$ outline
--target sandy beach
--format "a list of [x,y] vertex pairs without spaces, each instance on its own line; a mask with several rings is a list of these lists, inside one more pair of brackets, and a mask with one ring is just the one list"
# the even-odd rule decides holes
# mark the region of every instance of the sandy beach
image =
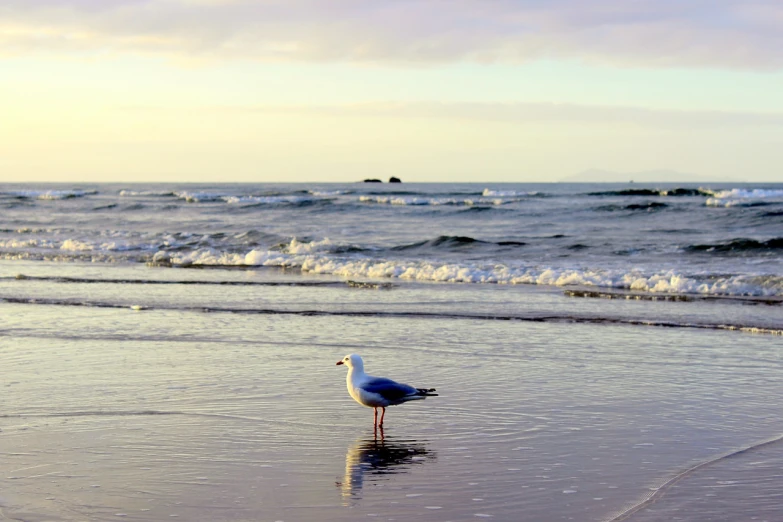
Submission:
[[[2,280],[0,355],[3,361],[3,397],[0,415],[0,519],[32,521],[67,520],[367,520],[560,520],[611,521],[632,510],[629,520],[659,520],[673,509],[687,520],[775,519],[774,477],[781,461],[781,445],[772,444],[724,459],[718,458],[783,434],[780,406],[781,337],[722,330],[534,319],[556,309],[575,317],[631,315],[662,319],[696,306],[714,315],[751,312],[774,323],[780,308],[768,305],[704,304],[572,298],[552,287],[493,287],[396,281],[392,289],[351,287],[334,278],[269,270],[241,271],[164,270],[147,268],[5,262],[1,271],[26,274]],[[344,369],[334,363],[347,353],[361,353],[369,373],[438,389],[440,396],[388,409],[384,432],[373,432],[372,410],[358,405],[346,394]],[[523,319],[498,320],[464,317],[500,309]],[[47,277],[88,277],[93,281],[63,284]],[[141,277],[173,284],[117,284]],[[665,485],[650,505],[633,511]],[[713,460],[669,485],[674,477]],[[712,484],[705,496],[702,482]]]

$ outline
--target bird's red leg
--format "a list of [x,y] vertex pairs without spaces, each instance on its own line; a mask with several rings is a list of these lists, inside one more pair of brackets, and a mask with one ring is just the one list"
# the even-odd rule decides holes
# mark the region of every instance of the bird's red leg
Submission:
[[382,407],[382,413],[380,422],[379,426],[382,428],[385,415],[385,407]]
[[377,407],[375,407],[374,410],[374,426],[377,426],[378,422],[377,421]]

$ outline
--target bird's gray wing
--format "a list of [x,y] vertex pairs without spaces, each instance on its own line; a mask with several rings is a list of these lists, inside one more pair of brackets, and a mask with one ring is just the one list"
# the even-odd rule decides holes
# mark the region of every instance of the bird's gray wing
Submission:
[[385,378],[373,377],[361,385],[361,388],[368,392],[377,394],[388,400],[396,400],[411,395],[415,395],[417,392],[416,388],[406,384],[398,383],[390,379]]

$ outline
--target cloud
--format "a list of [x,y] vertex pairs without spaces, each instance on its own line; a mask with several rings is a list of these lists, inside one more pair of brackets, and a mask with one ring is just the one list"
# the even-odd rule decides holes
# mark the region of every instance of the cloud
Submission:
[[487,103],[395,102],[371,102],[367,103],[324,105],[271,105],[228,107],[214,107],[215,110],[237,112],[316,114],[341,117],[437,118],[518,123],[555,123],[560,122],[594,124],[628,124],[656,128],[674,128],[729,129],[736,131],[738,127],[783,127],[783,113],[768,113],[703,110],[660,110],[637,107],[546,103]]
[[204,59],[241,59],[389,64],[435,64],[462,61],[485,63],[516,63],[539,59],[571,59],[622,66],[675,67],[714,67],[765,70],[783,69],[783,4],[778,0],[501,0],[124,0],[5,0],[0,7],[0,52],[6,55],[81,53],[138,53]]

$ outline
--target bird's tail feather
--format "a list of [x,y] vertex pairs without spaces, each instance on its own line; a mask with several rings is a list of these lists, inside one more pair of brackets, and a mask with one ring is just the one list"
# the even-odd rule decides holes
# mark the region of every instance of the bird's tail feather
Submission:
[[439,395],[435,393],[431,393],[436,391],[436,389],[423,389],[417,388],[417,395],[422,396],[428,397],[431,396],[437,396]]

